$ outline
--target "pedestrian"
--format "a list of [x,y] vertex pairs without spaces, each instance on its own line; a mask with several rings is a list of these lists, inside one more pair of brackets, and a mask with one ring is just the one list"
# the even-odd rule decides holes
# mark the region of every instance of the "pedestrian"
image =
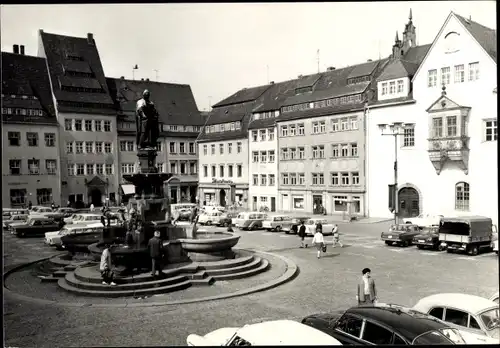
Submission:
[[135,241],[134,234],[133,229],[132,231],[132,226],[128,227],[127,225],[127,230],[125,238],[126,245],[129,247],[133,247]]
[[52,202],[51,204],[51,208],[54,212],[56,209],[56,207],[54,202]]
[[307,248],[308,246],[309,245],[304,243],[304,242],[306,235],[306,228],[304,224],[304,222],[302,219],[301,224],[301,225],[298,232],[298,235],[301,239],[301,243],[300,248]]
[[100,268],[102,279],[103,279],[102,284],[105,285],[116,285],[113,280],[114,274],[112,270],[111,269],[112,265],[112,261],[110,249],[110,245],[106,244],[101,256]]
[[28,204],[28,209],[31,210],[33,206],[32,202],[30,200]]
[[94,212],[95,208],[94,204],[92,203],[91,202],[90,208],[90,212]]
[[362,277],[358,284],[356,298],[358,302],[358,305],[373,304],[377,301],[377,293],[375,283],[371,275],[371,270],[368,268],[364,268],[362,271]]
[[160,276],[163,274],[162,269],[162,264],[163,250],[162,241],[160,238],[160,231],[154,231],[154,237],[149,240],[148,244],[148,248],[150,252],[150,256],[152,261],[152,276],[156,278],[156,270],[158,270],[158,275]]
[[322,231],[320,229],[316,229],[316,232],[313,238],[312,244],[316,246],[317,250],[317,258],[319,259],[321,256],[321,252],[326,252],[324,238]]
[[193,224],[197,216],[197,207],[195,207],[197,206],[193,207],[191,212],[190,219],[190,224]]
[[343,244],[340,241],[340,237],[338,229],[338,225],[336,224],[334,224],[333,233],[333,247],[336,247],[337,244],[340,245],[341,248],[343,248]]

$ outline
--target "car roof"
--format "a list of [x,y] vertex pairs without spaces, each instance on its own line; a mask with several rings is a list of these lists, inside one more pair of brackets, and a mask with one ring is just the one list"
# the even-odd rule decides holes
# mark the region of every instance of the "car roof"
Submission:
[[92,216],[100,216],[98,217],[102,216],[100,214],[84,213],[80,213],[76,215],[78,215],[85,216],[83,217]]
[[421,334],[431,331],[449,327],[447,324],[437,319],[426,314],[403,306],[383,304],[375,304],[377,305],[353,307],[346,311],[346,313],[358,315],[369,320],[377,321],[390,327],[393,331],[398,333],[407,339],[411,341]]
[[494,302],[488,299],[479,296],[459,293],[443,293],[429,296],[422,299],[415,305],[415,308],[425,307],[425,309],[435,306],[439,306],[452,307],[466,311],[470,313],[477,314],[487,309],[494,307],[498,308],[498,305]]
[[492,220],[488,217],[474,215],[470,215],[472,216],[462,216],[446,217],[446,215],[443,219],[444,222],[464,222],[466,223],[476,221],[481,221]]
[[274,321],[269,321],[245,326],[237,330],[237,335],[254,345],[309,345],[313,344],[318,345],[341,345],[336,339],[329,335],[311,327],[292,320],[278,320]]

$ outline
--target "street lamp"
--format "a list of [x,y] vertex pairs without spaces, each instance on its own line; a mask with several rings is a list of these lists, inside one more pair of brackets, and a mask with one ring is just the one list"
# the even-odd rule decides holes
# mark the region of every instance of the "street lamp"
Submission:
[[[404,135],[404,130],[409,126],[401,122],[394,122],[390,124],[377,124],[383,136],[394,136],[394,149],[395,153],[394,168],[394,220],[395,224],[398,224],[398,206],[399,208],[398,199],[398,150],[397,152],[398,146],[397,140],[399,135]],[[387,128],[390,131],[386,132]]]

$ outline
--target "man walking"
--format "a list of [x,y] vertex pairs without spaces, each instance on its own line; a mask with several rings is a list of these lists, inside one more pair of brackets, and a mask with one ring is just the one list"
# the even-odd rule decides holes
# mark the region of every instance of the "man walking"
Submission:
[[358,305],[362,305],[373,304],[377,301],[377,293],[375,283],[371,275],[371,270],[368,268],[364,268],[362,271],[362,277],[358,283],[357,292],[356,298],[358,302]]
[[113,281],[113,279],[114,275],[112,270],[111,269],[112,262],[110,250],[109,251],[110,245],[106,244],[101,256],[100,268],[101,274],[103,280],[102,284],[105,285],[111,285],[115,286],[116,285]]
[[154,237],[149,240],[148,245],[148,249],[149,249],[152,262],[152,276],[156,278],[156,270],[158,270],[158,275],[161,276],[162,274],[162,266],[163,248],[162,241],[160,238],[160,231],[154,231]]
[[304,242],[306,234],[306,228],[304,224],[304,220],[301,220],[301,225],[298,232],[298,236],[301,238],[301,243],[300,248],[306,248],[309,246],[306,244],[304,244]]
[[338,229],[338,225],[336,224],[334,224],[333,233],[333,247],[336,247],[337,244],[340,245],[341,248],[343,248],[343,244],[340,241],[340,237]]

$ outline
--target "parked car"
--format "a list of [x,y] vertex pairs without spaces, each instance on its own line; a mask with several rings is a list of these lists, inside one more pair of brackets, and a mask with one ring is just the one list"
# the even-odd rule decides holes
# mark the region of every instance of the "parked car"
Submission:
[[54,213],[54,211],[53,209],[49,207],[40,206],[36,206],[31,208],[33,209],[30,211],[30,215],[43,215],[49,213]]
[[498,239],[494,241],[491,244],[491,248],[497,255],[499,254],[498,243]]
[[420,229],[418,225],[406,224],[400,224],[398,225],[392,224],[388,232],[381,232],[381,239],[388,245],[397,245],[406,247],[412,244],[414,237],[420,234]]
[[339,341],[332,337],[312,327],[290,320],[278,320],[246,325],[240,328],[234,327],[228,327],[219,329],[211,332],[203,336],[192,334],[187,337],[187,346],[193,346],[268,346],[295,345],[299,346],[318,345],[341,345]]
[[416,226],[422,227],[439,226],[441,219],[445,216],[441,215],[425,214],[421,214],[416,217],[406,218],[403,219],[403,222],[406,224],[418,225]]
[[485,298],[473,295],[454,293],[445,293],[428,296],[420,300],[413,308],[442,320],[459,330],[468,344],[489,343],[500,344],[499,333],[499,309],[498,304]]
[[434,226],[430,227],[424,227],[419,234],[413,237],[412,244],[416,245],[419,249],[430,248],[437,251],[440,247],[439,236],[439,228]]
[[18,215],[13,215],[6,217],[3,218],[3,227],[4,229],[8,229],[9,226],[14,223],[26,223],[26,222],[28,219],[29,215],[27,214],[16,214]]
[[15,208],[3,208],[2,213],[3,219],[5,219],[15,215],[29,215],[30,211],[28,209],[20,208],[21,209]]
[[442,321],[424,313],[401,306],[389,304],[378,304],[374,305],[353,307],[344,312],[325,313],[311,315],[303,319],[302,323],[318,329],[334,337],[344,345],[437,345],[464,344],[464,340],[458,331]]
[[213,210],[200,215],[198,221],[199,225],[218,225],[223,214],[223,213],[219,211]]
[[45,238],[44,243],[51,246],[55,246],[58,250],[62,249],[62,242],[61,237],[68,235],[73,235],[71,234],[77,235],[96,232],[101,233],[103,230],[103,226],[101,222],[96,224],[84,225],[77,225],[79,224],[65,226],[61,230],[52,232],[45,232]]
[[50,218],[45,217],[41,216],[33,216],[35,217],[30,217],[26,224],[19,225],[11,224],[9,228],[12,229],[11,232],[12,233],[19,237],[32,236],[43,236],[47,232],[59,230],[62,227],[60,223]]
[[76,211],[75,209],[67,207],[60,207],[62,208],[58,208],[56,212],[62,214],[64,218],[66,218],[72,216]]
[[498,304],[499,302],[499,292],[497,291],[496,293],[492,295],[489,299],[494,302]]
[[243,212],[238,214],[238,216],[233,220],[234,226],[243,230],[252,230],[261,229],[263,221],[267,219],[268,215],[264,213],[260,212]]
[[186,209],[186,208],[178,211],[179,213],[179,220],[184,221],[185,221],[189,220],[192,214],[192,210],[190,209]]
[[[78,234],[74,233],[68,234],[61,237],[61,248],[62,248],[71,252],[79,251],[84,252],[88,252],[88,246],[94,243],[99,242],[103,240],[103,228],[99,227],[95,227],[90,229],[89,226],[85,226],[88,230]],[[113,232],[115,235],[124,236],[126,233],[126,228],[122,226],[115,226]]]
[[[297,231],[294,233],[297,233],[300,226],[303,221],[304,223],[312,218],[305,216],[300,217],[299,215],[299,217],[295,217],[290,220],[292,221],[284,221],[283,223],[282,230],[287,234],[292,233],[290,232]],[[294,226],[298,228],[295,231]]]
[[224,213],[220,216],[218,225],[223,227],[227,227],[231,225],[232,225],[232,220],[237,217],[237,214],[235,213]]
[[442,247],[447,249],[447,252],[460,251],[464,251],[470,255],[478,255],[481,249],[490,249],[493,236],[496,230],[496,226],[492,224],[492,220],[488,217],[476,216],[462,216],[460,217],[447,217],[443,218],[439,230],[439,239]]
[[292,219],[288,216],[284,215],[278,215],[274,216],[268,217],[268,219],[264,220],[262,224],[264,229],[268,231],[273,231],[280,232],[282,229],[284,224],[287,223],[291,223]]
[[75,214],[69,218],[65,218],[64,221],[67,224],[86,224],[100,222],[102,214],[101,214],[79,213],[81,214]]
[[328,223],[326,219],[318,218],[311,218],[305,222],[306,231],[306,235],[314,235],[316,232],[316,228],[317,224],[321,224],[322,225],[322,229],[323,235],[332,235],[335,225],[330,223]]

